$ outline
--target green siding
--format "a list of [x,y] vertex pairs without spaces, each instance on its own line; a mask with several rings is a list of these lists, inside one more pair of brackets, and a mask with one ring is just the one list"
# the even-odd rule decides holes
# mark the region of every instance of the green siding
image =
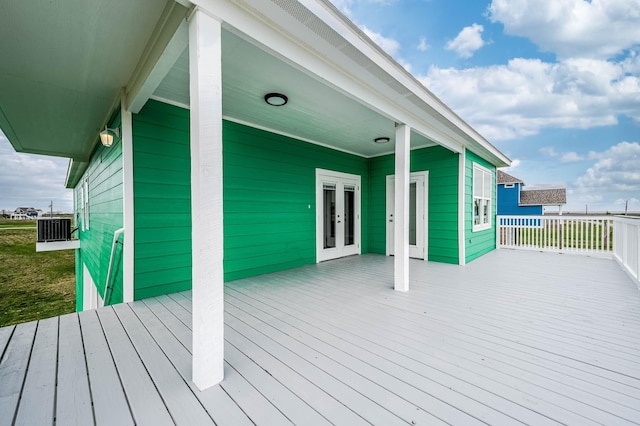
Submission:
[[[362,179],[362,251],[367,252],[368,245],[366,232],[368,199],[368,171],[366,159],[227,121],[223,125],[224,221],[225,281],[277,271],[315,262],[315,169],[321,168],[360,175]],[[134,116],[134,145],[135,247],[135,299],[143,298],[191,288],[190,162],[189,157],[189,111],[150,100],[140,113]]]
[[[469,262],[496,248],[495,214],[496,212],[496,185],[495,180],[496,172],[496,168],[491,164],[470,151],[467,151],[465,165],[465,248],[466,262]],[[472,183],[473,177],[473,163],[477,163],[493,172],[492,215],[492,228],[476,232],[473,232],[473,221],[472,217],[473,195]]]
[[135,237],[134,258],[134,298],[138,299],[185,290],[191,288],[191,223],[190,182],[189,117],[188,110],[150,100],[139,114],[133,114],[134,214]]
[[362,251],[366,253],[368,244],[366,231],[368,198],[365,189],[368,185],[368,172],[366,159],[230,122],[224,122],[223,130],[224,140],[223,152],[224,178],[225,280],[231,280],[315,263],[316,240],[315,215],[316,211],[315,178],[316,168],[328,169],[362,176]]
[[[76,298],[78,309],[82,309],[83,273],[81,264],[85,264],[92,278],[98,289],[99,294],[103,297],[109,264],[114,231],[123,226],[122,148],[120,139],[116,139],[111,147],[107,148],[99,144],[92,156],[88,167],[75,189],[77,203],[76,210],[78,221],[81,248],[77,258],[77,277]],[[82,221],[79,196],[85,177],[88,177],[89,191],[89,229],[82,231]],[[110,300],[111,304],[122,302],[122,268],[114,268],[113,286]],[[114,122],[110,123],[110,127],[120,126],[120,118],[119,113]]]
[[[428,223],[428,260],[458,264],[458,224],[457,220],[458,210],[458,155],[440,147],[432,147],[411,151],[410,168],[412,172],[429,170]],[[373,253],[386,254],[386,176],[394,173],[394,155],[388,155],[369,159],[370,186],[369,191],[369,252]]]

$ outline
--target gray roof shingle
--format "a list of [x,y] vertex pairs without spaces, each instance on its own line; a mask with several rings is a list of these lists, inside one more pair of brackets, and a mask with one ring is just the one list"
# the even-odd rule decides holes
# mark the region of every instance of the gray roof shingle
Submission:
[[519,205],[561,205],[566,204],[566,189],[563,188],[559,189],[549,189],[527,190],[520,190],[520,201]]
[[523,181],[500,170],[498,170],[497,173],[497,182],[498,184],[519,183],[524,185]]

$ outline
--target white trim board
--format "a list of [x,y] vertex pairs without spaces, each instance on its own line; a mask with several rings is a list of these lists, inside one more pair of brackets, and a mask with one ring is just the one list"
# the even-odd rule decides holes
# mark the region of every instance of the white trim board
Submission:
[[[352,174],[316,168],[316,222],[316,264],[323,261],[356,254],[361,254],[361,194],[362,190],[361,185],[361,176]],[[355,197],[355,217],[354,244],[349,246],[340,245],[336,241],[336,248],[324,249],[324,220],[323,183],[332,183],[336,185],[336,191],[340,192],[341,188],[343,189],[345,184],[356,186]],[[339,210],[338,206],[342,206],[342,200],[336,198],[336,216]],[[341,228],[336,226],[336,240],[339,233],[338,228]]]
[[[428,261],[429,248],[428,241],[428,231],[429,227],[428,212],[429,176],[429,170],[410,173],[409,185],[414,182],[418,183],[421,177],[424,185],[422,193],[422,209],[423,217],[422,221],[423,225],[422,234],[417,236],[418,239],[422,238],[422,253],[416,253],[414,248],[412,257],[412,250],[410,245],[410,257]],[[386,222],[385,229],[386,236],[385,255],[390,256],[395,239],[391,238],[393,225],[389,226],[393,217],[395,197],[389,197],[391,191],[395,192],[395,175],[386,175],[386,213],[385,220]],[[416,195],[416,203],[418,199],[418,192]]]

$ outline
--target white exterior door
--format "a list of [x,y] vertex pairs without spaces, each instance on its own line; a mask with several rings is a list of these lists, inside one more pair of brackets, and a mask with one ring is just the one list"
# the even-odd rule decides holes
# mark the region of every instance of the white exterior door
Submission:
[[360,186],[361,180],[360,176],[320,169],[316,169],[316,222],[317,262],[361,253],[361,205]]
[[[409,254],[411,258],[427,259],[427,242],[428,228],[427,224],[428,212],[428,171],[410,173],[409,211]],[[394,219],[395,195],[395,182],[394,175],[388,175],[386,183],[386,215],[387,255],[394,255],[394,247],[395,223]]]

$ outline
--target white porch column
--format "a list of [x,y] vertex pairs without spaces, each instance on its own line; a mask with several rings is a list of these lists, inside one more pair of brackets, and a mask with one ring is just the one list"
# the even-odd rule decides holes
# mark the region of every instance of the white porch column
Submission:
[[135,239],[134,230],[134,202],[133,179],[133,147],[132,124],[132,113],[126,109],[125,102],[125,94],[123,89],[121,99],[121,123],[122,145],[123,173],[123,206],[124,226],[125,232],[124,236],[123,257],[123,302],[127,303],[134,301],[134,243]]
[[199,389],[203,390],[222,381],[224,373],[224,362],[223,245],[222,120],[221,41],[221,23],[197,8],[190,17],[189,28],[190,106],[191,187],[192,227],[192,305],[193,337],[193,381]]
[[395,186],[394,229],[395,240],[394,243],[394,289],[398,291],[409,291],[409,195],[410,173],[410,127],[404,124],[397,124],[395,135]]

